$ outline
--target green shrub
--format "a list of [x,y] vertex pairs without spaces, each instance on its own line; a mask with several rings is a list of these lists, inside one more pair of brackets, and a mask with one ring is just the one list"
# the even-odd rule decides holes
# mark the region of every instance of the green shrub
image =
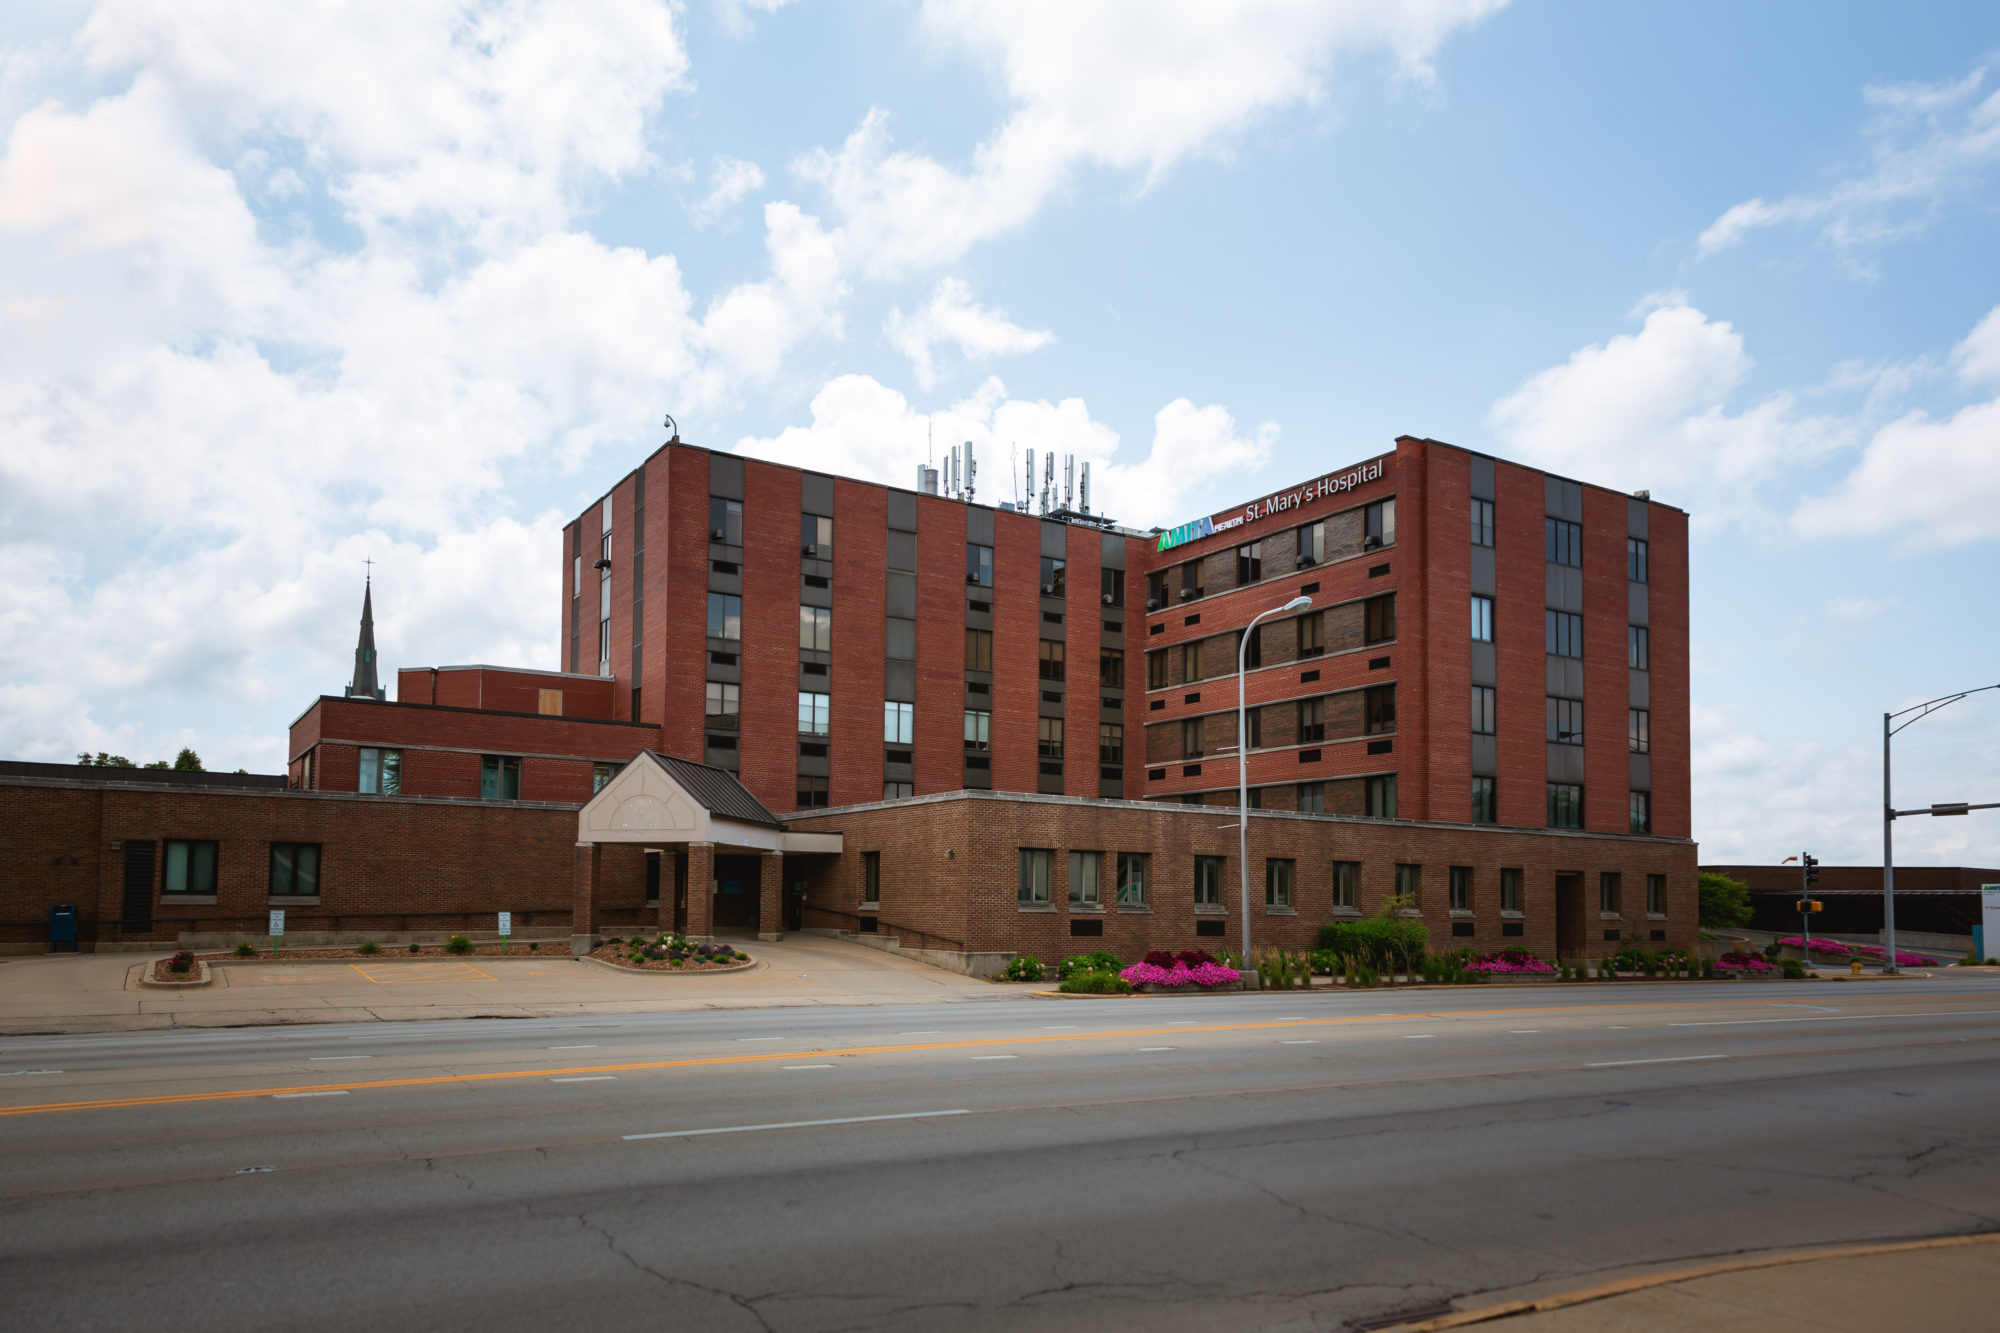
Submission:
[[1136,988],[1112,971],[1074,971],[1059,982],[1058,990],[1067,993],[1092,994],[1126,994],[1134,992]]
[[1264,989],[1308,988],[1311,983],[1312,968],[1306,957],[1294,951],[1273,950],[1258,956],[1255,969]]
[[235,956],[242,958],[255,957],[257,950],[250,942],[241,942],[234,949]]
[[463,955],[470,954],[473,950],[473,945],[469,938],[462,934],[454,934],[449,937],[444,946],[445,953],[456,955]]
[[1001,975],[1003,980],[1014,981],[1038,982],[1045,979],[1047,970],[1044,964],[1032,956],[1021,955],[1011,959]]
[[1787,979],[1804,979],[1807,975],[1807,970],[1801,960],[1792,958],[1783,958],[1779,964],[1783,977]]
[[1065,980],[1078,973],[1116,973],[1123,967],[1118,957],[1108,952],[1100,950],[1091,953],[1076,955],[1062,960],[1058,967],[1058,978]]
[[1319,948],[1310,952],[1307,956],[1311,971],[1316,975],[1337,976],[1340,963],[1339,956],[1329,949]]
[[1371,967],[1362,963],[1354,963],[1348,966],[1346,973],[1346,983],[1351,988],[1371,988],[1379,984],[1380,977]]
[[356,953],[365,956],[376,956],[381,952],[380,947],[376,942],[371,940],[363,942],[357,946]]
[[1716,872],[1701,872],[1698,877],[1698,924],[1705,929],[1725,929],[1743,926],[1751,920],[1753,911],[1747,884]]
[[185,975],[190,973],[195,963],[195,956],[191,951],[181,950],[172,956],[169,962],[169,971],[177,975]]

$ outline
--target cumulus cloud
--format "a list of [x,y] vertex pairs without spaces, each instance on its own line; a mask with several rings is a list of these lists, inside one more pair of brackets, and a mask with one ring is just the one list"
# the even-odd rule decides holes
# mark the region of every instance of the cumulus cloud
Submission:
[[927,436],[940,450],[970,440],[978,464],[977,497],[988,504],[1025,498],[1025,450],[1071,456],[1092,463],[1093,508],[1133,527],[1164,525],[1189,517],[1182,511],[1230,475],[1255,469],[1267,462],[1279,431],[1273,422],[1244,433],[1226,408],[1176,399],[1155,413],[1153,438],[1144,457],[1123,448],[1116,430],[1092,418],[1083,399],[1019,400],[1009,397],[1002,381],[992,377],[961,401],[934,413],[919,413],[903,395],[865,375],[849,374],[830,381],[812,400],[810,424],[792,426],[772,437],[745,437],[734,448],[751,456],[904,486],[912,485],[915,466],[924,461]]
[[1858,275],[1870,272],[1858,254],[1864,245],[1922,231],[1938,206],[1973,189],[2000,167],[2000,91],[1980,96],[1993,66],[1983,64],[1961,79],[1947,83],[1876,86],[1863,89],[1870,114],[1863,134],[1869,145],[1865,164],[1824,190],[1790,195],[1774,202],[1758,197],[1731,206],[1700,235],[1697,252],[1704,257],[1732,247],[1757,230],[1786,225],[1809,227]]
[[697,225],[710,225],[752,193],[764,187],[765,175],[755,163],[740,159],[718,157],[710,174],[708,192],[689,210]]
[[1053,340],[1053,333],[1023,328],[1012,323],[1004,310],[978,306],[968,285],[953,277],[940,281],[928,305],[906,316],[898,306],[888,316],[884,329],[892,345],[911,360],[919,385],[927,390],[935,386],[937,375],[933,349],[940,343],[955,343],[967,361],[1032,353]]
[[977,243],[1022,225],[1084,165],[1140,172],[1149,182],[1191,154],[1216,150],[1266,113],[1323,99],[1332,69],[1340,58],[1386,53],[1409,78],[1429,78],[1429,61],[1448,35],[1499,8],[1504,0],[1260,0],[1220,6],[1201,0],[1122,0],[1085,6],[993,0],[928,0],[922,24],[940,48],[960,51],[996,70],[1013,107],[1006,121],[975,149],[964,171],[892,145],[886,113],[874,108],[838,150],[815,149],[795,163],[795,173],[826,191],[855,264],[872,273],[905,273],[951,262]]

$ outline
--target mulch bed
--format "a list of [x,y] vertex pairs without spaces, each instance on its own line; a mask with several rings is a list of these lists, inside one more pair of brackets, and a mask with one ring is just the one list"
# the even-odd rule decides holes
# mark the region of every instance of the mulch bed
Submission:
[[[498,943],[475,945],[469,953],[449,953],[440,945],[425,945],[412,952],[407,945],[383,945],[377,954],[363,954],[353,947],[335,948],[286,948],[281,945],[276,956],[281,961],[287,959],[336,959],[380,962],[407,959],[460,959],[468,957],[538,957],[569,958],[570,954],[567,941],[536,941],[541,947],[538,951],[527,942],[514,943],[504,951]],[[231,962],[248,961],[231,952],[198,954],[201,960],[209,962]],[[260,947],[254,957],[268,960],[273,956],[267,947]]]
[[198,967],[182,974],[171,971],[171,960],[164,958],[155,961],[150,978],[158,982],[167,982],[179,984],[198,984],[203,978]]
[[630,970],[643,970],[669,972],[679,974],[726,971],[744,967],[747,961],[738,957],[725,962],[698,961],[689,958],[677,966],[669,959],[648,960],[640,964],[630,963],[631,945],[601,944],[589,956],[599,961]]

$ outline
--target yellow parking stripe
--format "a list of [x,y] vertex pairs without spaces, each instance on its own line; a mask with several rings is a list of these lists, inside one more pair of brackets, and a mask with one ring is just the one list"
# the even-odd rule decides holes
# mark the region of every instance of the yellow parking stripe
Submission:
[[433,983],[444,981],[481,979],[498,980],[493,975],[462,961],[432,963],[348,964],[351,968],[373,983],[381,985]]

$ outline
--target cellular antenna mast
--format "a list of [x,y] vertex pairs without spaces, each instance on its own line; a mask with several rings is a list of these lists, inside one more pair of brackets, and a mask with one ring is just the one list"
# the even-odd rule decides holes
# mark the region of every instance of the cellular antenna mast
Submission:
[[973,456],[973,443],[968,440],[963,444],[965,469],[965,498],[968,503],[973,502],[976,491],[976,463]]

